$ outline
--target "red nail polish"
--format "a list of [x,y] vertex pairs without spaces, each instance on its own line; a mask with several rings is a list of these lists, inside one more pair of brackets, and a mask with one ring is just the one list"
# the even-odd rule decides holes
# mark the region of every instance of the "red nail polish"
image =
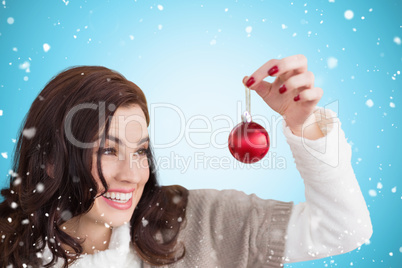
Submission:
[[251,76],[247,82],[246,81],[246,86],[249,87],[255,83],[255,79],[252,77]]
[[285,92],[286,92],[287,89],[285,85],[283,84],[279,89],[279,93],[282,94]]
[[296,101],[296,102],[300,100],[300,96],[298,94],[295,98],[294,96],[294,101]]
[[271,76],[272,76],[277,73],[278,73],[279,69],[278,70],[278,66],[276,66],[272,67],[268,72],[268,75]]

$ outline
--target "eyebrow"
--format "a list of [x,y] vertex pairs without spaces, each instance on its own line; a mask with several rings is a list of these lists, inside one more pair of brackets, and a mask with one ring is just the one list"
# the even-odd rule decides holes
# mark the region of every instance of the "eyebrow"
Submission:
[[[122,146],[124,145],[122,141],[119,138],[109,135],[106,138],[106,139],[116,142],[120,145]],[[149,136],[147,136],[143,138],[137,143],[138,146],[144,143],[149,141]]]

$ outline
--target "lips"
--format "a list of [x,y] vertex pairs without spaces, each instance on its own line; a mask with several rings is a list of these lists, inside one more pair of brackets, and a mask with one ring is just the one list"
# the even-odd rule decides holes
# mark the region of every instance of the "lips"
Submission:
[[123,210],[125,210],[131,208],[132,204],[132,198],[134,189],[129,192],[128,190],[121,190],[117,191],[115,190],[111,190],[104,194],[102,197],[108,205],[116,209]]

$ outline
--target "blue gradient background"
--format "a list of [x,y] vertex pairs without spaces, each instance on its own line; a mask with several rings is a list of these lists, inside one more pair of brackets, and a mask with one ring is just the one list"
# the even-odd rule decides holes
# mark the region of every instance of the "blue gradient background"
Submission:
[[[156,158],[165,159],[172,156],[189,158],[192,162],[187,171],[174,164],[159,168],[161,184],[180,184],[190,188],[234,188],[263,197],[299,203],[304,201],[304,185],[294,165],[292,156],[281,131],[281,121],[276,128],[267,126],[273,143],[270,152],[272,159],[285,159],[286,165],[284,169],[274,163],[267,167],[247,167],[236,165],[226,147],[228,131],[216,135],[216,142],[224,146],[195,149],[184,136],[179,136],[182,126],[189,128],[188,119],[202,115],[210,120],[213,129],[207,133],[191,134],[192,141],[201,144],[211,142],[211,133],[223,128],[230,129],[229,123],[212,119],[219,115],[228,116],[235,123],[240,122],[237,106],[244,98],[242,78],[249,75],[271,58],[280,58],[301,53],[309,58],[309,69],[315,73],[317,86],[322,87],[325,92],[319,106],[334,105],[353,150],[352,163],[372,217],[374,233],[369,243],[350,253],[308,262],[288,264],[284,267],[402,267],[402,221],[401,146],[400,113],[402,76],[396,72],[402,71],[402,46],[393,40],[397,37],[402,38],[402,1],[256,1],[103,1],[6,1],[0,2],[0,109],[4,112],[0,117],[0,186],[5,186],[10,168],[14,143],[20,124],[34,99],[46,83],[61,70],[74,65],[103,65],[120,72],[143,89],[151,106],[165,102],[176,107],[185,115],[184,123],[173,109],[161,108],[151,111],[153,122],[149,130],[154,144],[165,144],[179,137],[177,144],[168,148],[156,148]],[[198,152],[207,157],[231,158],[232,167],[195,166],[194,156]],[[279,118],[253,93],[252,98],[252,115],[266,118],[270,122]],[[337,68],[328,68],[327,61],[331,56],[338,60]],[[205,121],[193,121],[190,127],[206,128]],[[354,11],[354,18],[348,21],[343,15],[346,10]],[[29,72],[18,67],[25,62],[30,62]],[[45,42],[52,48],[47,52],[42,49]],[[370,98],[374,104],[371,108],[365,104]],[[15,18],[13,25],[6,22],[9,17]],[[369,190],[376,190],[377,196],[370,195]],[[248,26],[252,27],[251,33],[245,32]],[[380,181],[383,187],[377,187]]]

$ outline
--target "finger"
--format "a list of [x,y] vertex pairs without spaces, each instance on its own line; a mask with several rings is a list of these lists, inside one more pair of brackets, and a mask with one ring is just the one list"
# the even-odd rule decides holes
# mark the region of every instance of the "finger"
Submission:
[[246,86],[252,88],[250,89],[255,89],[255,86],[268,76],[274,76],[278,77],[288,72],[293,71],[287,76],[290,76],[295,73],[301,73],[307,71],[307,58],[303,55],[295,55],[280,60],[276,59],[273,59],[269,61],[262,66],[253,73],[245,84]]
[[321,88],[315,87],[317,88],[312,88],[303,90],[298,94],[300,103],[301,102],[313,102],[318,103],[318,102],[321,98],[323,95],[323,91]]
[[278,89],[280,94],[283,94],[287,92],[291,92],[298,89],[301,90],[309,88],[312,88],[314,85],[314,74],[311,72],[306,72],[299,74],[291,77],[281,85],[277,84],[275,80],[273,87],[274,89]]
[[[267,81],[263,81],[253,87],[252,89],[256,91],[263,99],[268,95],[272,87],[272,83],[266,82]],[[245,76],[243,79],[243,83],[246,87],[247,86],[246,83],[249,79],[251,77]]]

